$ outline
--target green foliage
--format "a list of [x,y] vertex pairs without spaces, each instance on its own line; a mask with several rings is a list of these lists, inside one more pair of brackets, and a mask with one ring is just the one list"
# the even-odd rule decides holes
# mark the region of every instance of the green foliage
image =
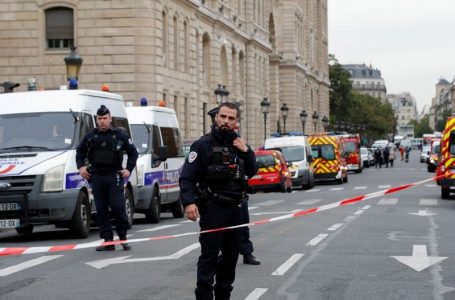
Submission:
[[420,122],[416,120],[413,120],[408,123],[414,126],[414,136],[418,138],[422,137],[424,133],[433,133],[433,128],[432,130],[429,124],[429,117],[430,116],[426,115],[420,120]]

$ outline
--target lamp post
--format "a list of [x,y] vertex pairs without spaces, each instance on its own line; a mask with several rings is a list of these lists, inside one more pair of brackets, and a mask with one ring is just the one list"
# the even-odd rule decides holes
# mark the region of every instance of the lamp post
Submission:
[[327,132],[328,128],[328,124],[329,120],[327,117],[327,116],[324,115],[321,121],[322,121],[323,127],[325,132]]
[[307,114],[305,110],[302,110],[299,116],[300,116],[300,118],[302,125],[302,132],[304,135],[305,131],[305,125],[307,117]]
[[75,80],[77,85],[78,78],[79,80],[80,71],[83,60],[76,51],[76,47],[72,46],[69,55],[64,58],[65,63],[66,65],[67,75],[67,79],[70,83],[73,80]]
[[270,102],[269,102],[267,97],[264,97],[260,104],[261,106],[262,111],[264,115],[264,141],[265,141],[267,137],[266,132],[266,125],[267,115],[269,112]]
[[222,103],[226,102],[229,94],[230,94],[225,85],[218,84],[218,85],[214,92],[216,96],[216,102],[219,106]]
[[226,88],[226,87],[224,84],[222,87],[223,92],[222,97],[222,102],[224,102],[228,101],[228,97],[230,93]]
[[288,108],[286,103],[283,103],[283,104],[280,109],[282,114],[283,120],[283,130],[284,130],[283,132],[285,135],[286,131],[286,121],[288,114],[289,108]]
[[314,113],[312,115],[313,122],[314,128],[315,133],[317,130],[317,124],[319,117],[318,113],[315,110]]

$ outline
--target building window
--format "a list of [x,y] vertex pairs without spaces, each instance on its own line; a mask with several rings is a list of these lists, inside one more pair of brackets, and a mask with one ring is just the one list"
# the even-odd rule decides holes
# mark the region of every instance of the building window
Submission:
[[162,14],[162,47],[163,65],[166,66],[167,64],[167,57],[168,45],[167,47],[168,41],[168,33],[167,16],[165,11],[163,11]]
[[208,87],[210,83],[211,76],[210,71],[210,53],[211,55],[210,46],[211,48],[210,41],[210,36],[206,33],[204,33],[202,39],[203,51],[202,55],[203,77],[203,82],[205,87]]
[[184,24],[184,51],[185,55],[184,60],[184,64],[185,72],[189,72],[189,59],[190,55],[189,46],[189,34],[188,25],[187,21],[184,21],[183,26]]
[[69,8],[65,7],[56,7],[45,10],[45,14],[46,34],[47,45],[48,49],[60,49],[69,48],[74,45],[74,25],[73,10]]
[[178,20],[176,16],[175,15],[173,21],[174,39],[174,69],[177,70],[179,69],[179,37],[178,24]]

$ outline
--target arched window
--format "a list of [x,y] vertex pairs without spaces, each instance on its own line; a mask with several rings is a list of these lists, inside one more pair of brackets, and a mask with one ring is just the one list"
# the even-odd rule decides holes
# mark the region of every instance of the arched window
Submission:
[[74,24],[73,9],[65,7],[55,7],[45,10],[46,37],[47,45],[47,49],[71,48],[74,44]]
[[220,56],[220,62],[221,80],[221,84],[228,86],[228,70],[227,55],[225,46],[223,46],[221,47]]
[[178,20],[177,16],[174,16],[173,20],[174,42],[174,69],[177,70],[179,69],[179,47],[178,43],[179,39],[178,22]]
[[185,20],[183,24],[184,28],[184,68],[185,72],[189,72],[189,61],[190,57],[189,44],[189,35],[188,22],[186,21]]
[[239,75],[240,89],[240,93],[241,95],[245,95],[245,61],[244,52],[242,51],[240,51],[239,56]]
[[166,66],[167,66],[168,50],[168,32],[167,15],[165,11],[162,11],[162,45],[163,65]]
[[208,87],[210,83],[210,76],[211,78],[210,69],[210,58],[211,52],[210,47],[211,49],[211,44],[210,37],[208,33],[204,33],[202,39],[203,51],[202,56],[203,54],[202,62],[203,68],[202,73],[203,71],[203,82],[204,86]]
[[237,95],[238,93],[238,86],[237,67],[237,55],[236,50],[233,46],[232,48],[231,58],[232,66],[232,86],[233,94]]

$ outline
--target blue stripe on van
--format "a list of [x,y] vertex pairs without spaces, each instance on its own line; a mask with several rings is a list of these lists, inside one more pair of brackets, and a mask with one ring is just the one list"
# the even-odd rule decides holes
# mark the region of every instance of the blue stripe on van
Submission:
[[144,181],[144,185],[150,185],[156,180],[157,180],[160,186],[166,186],[179,184],[178,183],[181,171],[181,169],[177,169],[179,170],[165,171],[161,171],[151,172],[145,173]]
[[80,176],[78,172],[74,172],[76,173],[70,173],[66,174],[66,184],[65,189],[72,189],[79,188],[84,185],[84,179]]

